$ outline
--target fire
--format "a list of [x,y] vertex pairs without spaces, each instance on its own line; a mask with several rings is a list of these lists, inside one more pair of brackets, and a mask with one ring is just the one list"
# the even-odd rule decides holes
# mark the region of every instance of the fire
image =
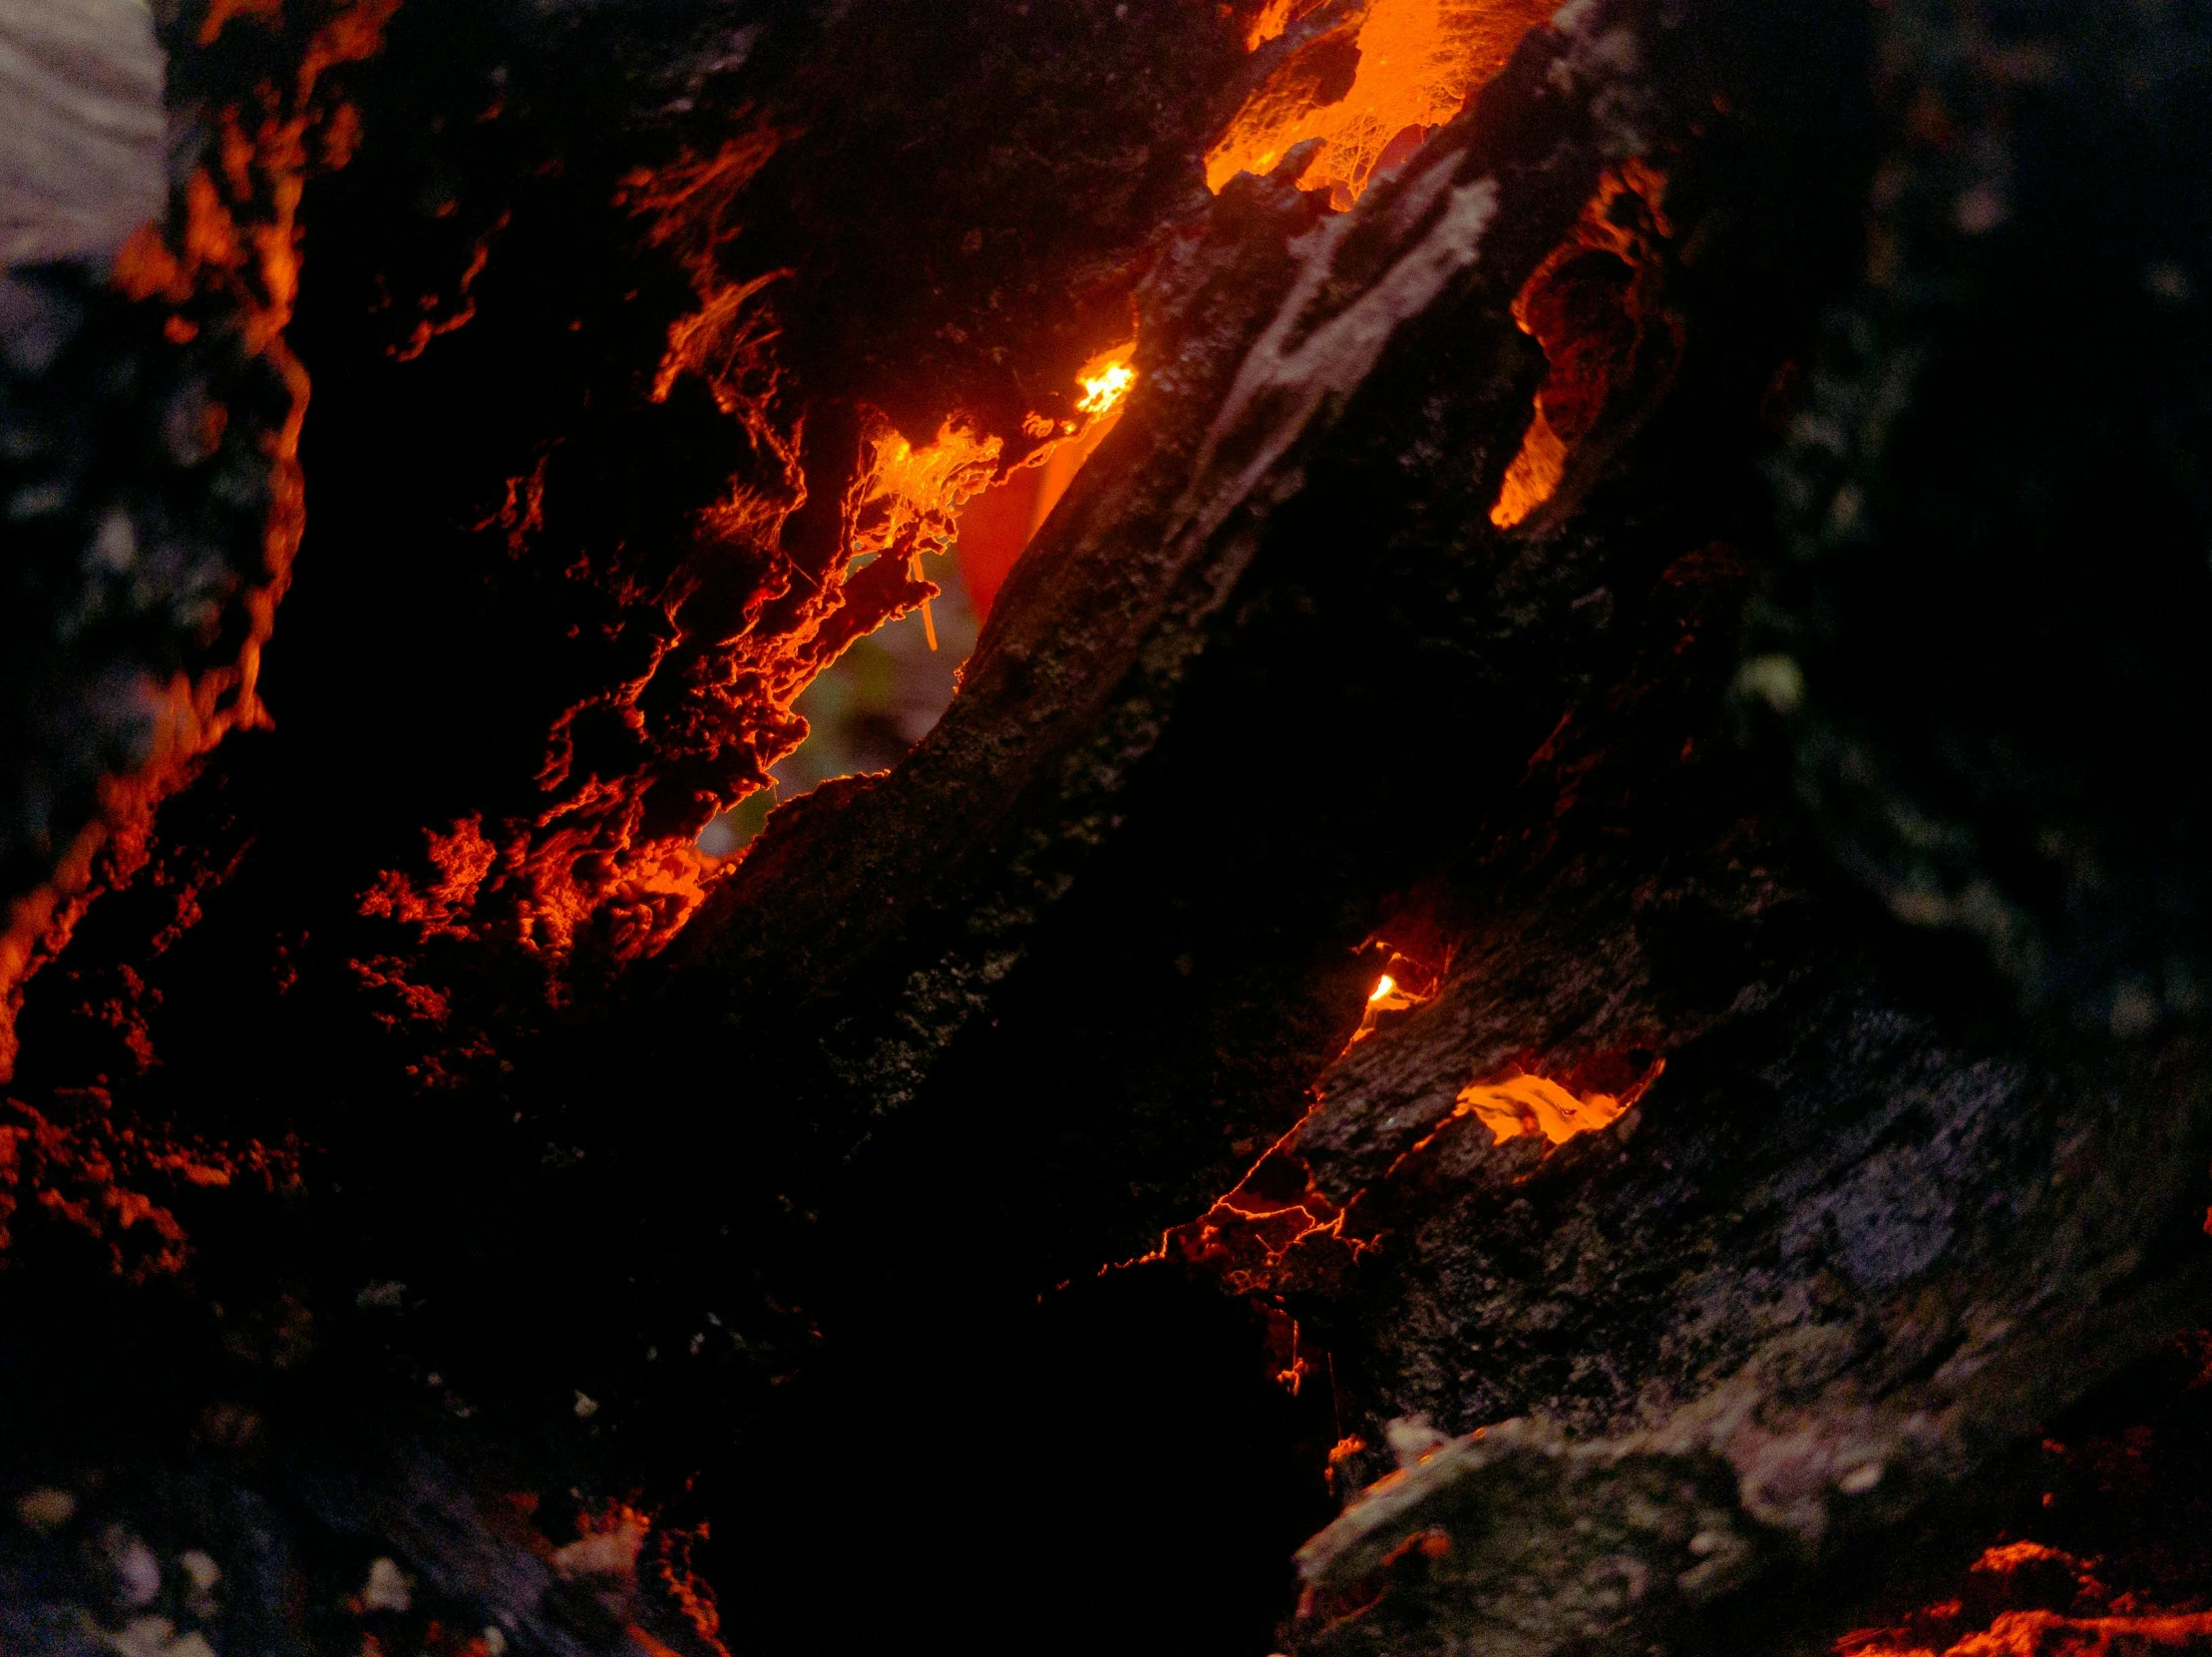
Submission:
[[1134,384],[1135,372],[1124,362],[1111,362],[1097,373],[1080,379],[1084,394],[1077,404],[1079,410],[1094,417],[1105,415],[1116,408]]
[[1130,364],[1137,342],[1131,340],[1093,356],[1076,374],[1080,395],[1073,407],[1086,418],[1081,424],[1034,413],[1024,423],[1025,435],[1047,441],[977,500],[958,525],[960,568],[977,615],[986,614],[1013,565],[1090,457],[1116,425],[1139,376]]
[[[1327,190],[1332,207],[1349,207],[1377,174],[1413,154],[1432,129],[1454,118],[1469,96],[1501,69],[1524,34],[1555,10],[1552,0],[1371,0],[1351,36],[1348,22],[1291,50],[1276,73],[1249,98],[1207,157],[1207,185],[1217,193],[1240,172],[1268,173],[1297,144],[1319,138],[1324,146],[1300,183],[1307,190]],[[1287,31],[1296,7],[1269,6],[1247,38],[1256,47]],[[1354,64],[1348,88],[1342,86],[1345,65]]]
[[1001,448],[999,438],[980,436],[964,426],[946,422],[929,445],[917,449],[896,431],[880,437],[874,442],[870,467],[860,486],[850,556],[883,553],[910,541],[932,553],[948,542],[951,512],[987,485]]
[[[1354,1259],[1377,1241],[1349,1228],[1348,1203],[1338,1203],[1317,1187],[1294,1147],[1305,1123],[1302,1119],[1267,1150],[1233,1189],[1215,1201],[1199,1219],[1165,1231],[1160,1247],[1145,1259],[1175,1258],[1213,1264],[1229,1287],[1240,1293],[1264,1292],[1293,1248],[1334,1246],[1343,1258]],[[1381,1016],[1419,1007],[1437,992],[1440,973],[1413,957],[1393,950],[1365,1002],[1361,1021],[1344,1051],[1374,1034]]]
[[1438,975],[1431,969],[1409,956],[1393,951],[1387,959],[1387,970],[1381,974],[1366,1000],[1361,1021],[1346,1046],[1345,1051],[1374,1034],[1383,1015],[1403,1012],[1422,1004],[1434,994]]
[[990,484],[1002,445],[999,437],[982,435],[948,421],[942,424],[934,441],[919,450],[895,430],[875,440],[870,468],[854,492],[854,503],[849,512],[848,558],[904,554],[909,580],[925,591],[920,605],[929,649],[939,647],[934,622],[922,564],[922,554],[948,552],[955,536],[957,510]]

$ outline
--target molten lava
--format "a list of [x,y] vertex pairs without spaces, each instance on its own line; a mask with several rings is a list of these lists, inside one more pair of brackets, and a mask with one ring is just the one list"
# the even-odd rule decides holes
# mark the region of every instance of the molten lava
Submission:
[[[1290,49],[1275,74],[1248,99],[1206,158],[1208,186],[1216,192],[1240,172],[1269,173],[1293,147],[1314,139],[1323,146],[1300,180],[1306,190],[1325,190],[1333,207],[1348,208],[1375,177],[1409,156],[1503,66],[1522,37],[1555,9],[1549,0],[1373,0],[1357,18],[1312,36]],[[1306,8],[1284,1],[1268,6],[1247,36],[1256,49],[1290,32]]]
[[[1543,1074],[1539,1068],[1517,1064],[1501,1075],[1463,1087],[1448,1122],[1471,1115],[1492,1131],[1494,1144],[1519,1136],[1540,1134],[1555,1145],[1610,1125],[1636,1104],[1666,1067],[1663,1058],[1648,1055],[1607,1054],[1555,1076]],[[1433,1132],[1415,1145],[1409,1156],[1421,1150],[1435,1136]]]
[[[1214,1267],[1232,1292],[1251,1294],[1271,1290],[1287,1257],[1299,1246],[1338,1250],[1352,1260],[1376,1241],[1347,1229],[1349,1203],[1337,1203],[1318,1188],[1294,1148],[1303,1120],[1269,1148],[1237,1185],[1196,1220],[1169,1230],[1151,1259],[1177,1258]],[[1345,1051],[1374,1035],[1383,1016],[1406,1012],[1431,999],[1437,987],[1437,971],[1412,957],[1394,951],[1365,1001],[1361,1021],[1346,1044]]]
[[[1077,473],[1115,427],[1138,377],[1130,362],[1136,343],[1131,341],[1095,355],[1076,374],[1081,393],[1074,406],[1088,420],[1059,422],[1059,433],[964,508],[959,519],[957,549],[961,574],[977,616],[985,615],[1017,559],[1067,491]],[[1033,414],[1027,435],[1049,435],[1054,422]]]
[[887,555],[904,557],[910,582],[926,590],[920,604],[931,651],[938,647],[929,600],[937,590],[925,582],[921,561],[924,553],[940,554],[948,550],[955,536],[958,509],[989,485],[1002,446],[1000,438],[979,436],[966,427],[945,422],[932,443],[920,451],[896,431],[877,438],[870,466],[848,497],[848,556],[856,562]]
[[1581,1098],[1546,1077],[1522,1074],[1491,1085],[1469,1085],[1457,1097],[1455,1114],[1473,1114],[1492,1130],[1495,1143],[1526,1133],[1540,1133],[1557,1145],[1579,1134],[1608,1126],[1627,1110],[1627,1103],[1612,1094],[1595,1091]]
[[1094,417],[1103,416],[1117,408],[1135,382],[1135,374],[1125,361],[1109,361],[1095,373],[1087,373],[1079,379],[1085,395],[1076,403],[1079,410]]
[[1554,499],[1578,454],[1600,459],[1607,431],[1617,431],[1670,378],[1682,348],[1679,325],[1660,302],[1661,261],[1657,250],[1673,232],[1664,210],[1665,177],[1642,162],[1630,162],[1604,179],[1575,227],[1526,280],[1512,305],[1516,323],[1544,346],[1548,366],[1521,446],[1509,468],[1489,517],[1501,530],[1517,526]]
[[[1228,1293],[1267,1297],[1278,1290],[1287,1259],[1296,1250],[1334,1251],[1343,1262],[1354,1260],[1377,1241],[1348,1230],[1348,1208],[1318,1190],[1294,1148],[1303,1120],[1267,1151],[1232,1191],[1215,1201],[1202,1217],[1164,1232],[1159,1248],[1143,1260],[1180,1260],[1213,1271]],[[1296,1362],[1295,1322],[1285,1316],[1283,1333],[1290,1344],[1282,1356],[1281,1376],[1293,1393],[1304,1367]]]
[[1916,1611],[1899,1627],[1855,1630],[1834,1644],[1835,1657],[2118,1657],[2162,1651],[2199,1652],[2212,1648],[2212,1611],[2151,1605],[2137,1592],[2117,1592],[2098,1579],[2096,1562],[2030,1540],[1988,1547],[1969,1570],[1968,1592]]

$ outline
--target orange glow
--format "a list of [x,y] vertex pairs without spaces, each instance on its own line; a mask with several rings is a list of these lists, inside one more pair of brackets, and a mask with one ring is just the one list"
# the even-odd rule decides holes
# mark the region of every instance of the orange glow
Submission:
[[232,16],[252,16],[265,27],[273,29],[282,27],[282,0],[212,0],[196,37],[196,45],[205,47],[213,44]]
[[946,422],[930,444],[919,450],[895,431],[875,439],[870,467],[857,487],[858,499],[848,557],[883,554],[911,538],[934,543],[924,550],[937,551],[950,539],[950,513],[987,485],[1002,446],[999,439]]
[[[705,821],[768,782],[769,768],[807,734],[792,705],[806,684],[853,641],[932,596],[918,560],[949,544],[954,509],[996,470],[997,444],[952,426],[919,447],[878,421],[864,436],[861,468],[842,495],[838,543],[794,555],[781,532],[807,493],[800,424],[775,352],[774,289],[782,270],[731,276],[723,269],[751,182],[788,135],[760,118],[745,123],[712,154],[685,151],[661,169],[626,174],[617,198],[645,222],[645,235],[692,284],[697,307],[673,323],[648,395],[664,400],[680,377],[693,376],[784,476],[740,486],[697,516],[697,546],[657,599],[667,621],[635,676],[588,694],[551,720],[532,813],[457,825],[431,839],[430,874],[385,870],[359,900],[363,912],[413,928],[421,937],[461,936],[536,956],[554,1006],[570,993],[566,975],[655,955],[685,926],[729,861],[706,857],[695,842]],[[529,471],[508,480],[505,502],[472,528],[504,537],[510,555],[523,557],[545,532],[547,494],[557,487],[557,460],[543,452]],[[758,607],[737,618],[715,607],[713,569],[732,559],[764,571]],[[579,752],[578,723],[611,713],[626,733],[621,745],[588,760]],[[619,546],[605,562],[577,566],[576,577],[629,592]],[[661,781],[675,774],[690,802],[671,816]],[[710,793],[697,778],[702,759],[724,771]]]
[[448,835],[426,830],[430,860],[439,878],[421,887],[394,871],[386,871],[358,904],[360,914],[397,920],[420,928],[423,938],[442,935],[466,940],[471,934],[463,923],[498,858],[498,848],[483,834],[481,813],[456,822]]
[[1078,472],[1118,423],[1126,398],[1137,382],[1137,373],[1128,363],[1136,348],[1133,340],[1094,357],[1078,372],[1077,381],[1083,392],[1075,407],[1090,418],[1081,428],[1070,426],[1064,435],[1043,450],[1043,471],[1028,519],[1027,536],[1034,536],[1068,488]]
[[[1452,120],[1470,95],[1499,71],[1525,33],[1556,9],[1553,0],[1371,0],[1349,42],[1335,30],[1290,53],[1274,76],[1251,96],[1207,156],[1207,183],[1216,193],[1241,171],[1267,175],[1295,145],[1318,138],[1324,146],[1301,180],[1301,189],[1327,190],[1332,206],[1348,208],[1379,171],[1408,157],[1435,127]],[[1247,37],[1254,47],[1283,32],[1292,17],[1289,5],[1269,5]],[[1346,56],[1357,57],[1349,89],[1332,98]]]
[[1125,365],[1117,363],[1109,366],[1098,375],[1081,381],[1085,394],[1076,405],[1082,412],[1096,416],[1106,413],[1118,404],[1135,381],[1134,371]]
[[596,1510],[584,1509],[576,1515],[577,1538],[552,1551],[547,1560],[560,1579],[599,1578],[634,1579],[638,1558],[653,1527],[652,1515],[628,1503],[616,1499]]
[[[173,340],[194,336],[198,325],[183,309],[210,302],[234,306],[246,351],[261,357],[283,383],[290,406],[262,439],[271,502],[263,532],[261,578],[236,597],[245,622],[235,658],[138,689],[154,728],[150,755],[135,771],[100,779],[97,814],[77,832],[42,886],[11,899],[0,934],[0,1081],[12,1076],[17,1051],[14,1025],[28,978],[63,949],[99,892],[126,884],[148,860],[154,810],[194,775],[199,763],[229,731],[267,726],[269,718],[257,695],[259,665],[305,525],[305,486],[297,452],[310,389],[308,373],[283,339],[298,289],[299,202],[314,161],[310,140],[324,138],[324,165],[343,165],[343,148],[326,142],[349,108],[320,90],[325,70],[374,55],[399,0],[330,0],[307,37],[289,95],[268,87],[257,113],[226,106],[214,113],[219,163],[197,169],[186,182],[182,225],[143,225],[119,251],[110,278],[127,299],[172,307],[165,330]],[[280,27],[282,8],[271,0],[218,0],[207,15],[203,45],[235,14]]]
[[[1213,1266],[1232,1293],[1249,1294],[1268,1290],[1285,1258],[1299,1246],[1337,1247],[1352,1259],[1375,1242],[1346,1231],[1347,1211],[1312,1185],[1308,1172],[1290,1148],[1302,1125],[1302,1121],[1270,1147],[1229,1194],[1217,1200],[1201,1218],[1164,1232],[1159,1248],[1141,1260],[1179,1259]],[[1293,1364],[1284,1377],[1294,1393]]]
[[959,568],[974,614],[980,619],[988,615],[1001,588],[1029,541],[1037,518],[1036,509],[1043,480],[1039,468],[1017,467],[1001,482],[987,490],[964,509],[959,520],[956,547]]
[[1094,373],[1086,373],[1078,378],[1085,394],[1077,401],[1077,410],[1094,417],[1108,414],[1123,400],[1136,381],[1135,371],[1123,360],[1109,360]]
[[691,280],[700,306],[669,325],[666,348],[651,391],[653,401],[665,401],[679,375],[698,376],[723,412],[740,418],[757,444],[781,458],[794,488],[799,476],[796,444],[768,412],[780,380],[771,345],[777,329],[763,293],[790,271],[773,269],[734,283],[721,273],[719,251],[739,229],[738,206],[747,188],[789,135],[762,121],[728,137],[712,158],[689,154],[657,173],[640,170],[623,179],[623,197],[633,211],[650,218],[649,243],[666,248]]
[[1294,1398],[1312,1367],[1300,1350],[1300,1331],[1296,1320],[1280,1307],[1270,1307],[1266,1313],[1267,1332],[1264,1343],[1265,1360],[1273,1367],[1274,1379]]
[[1541,1075],[1518,1075],[1497,1083],[1470,1085],[1459,1092],[1454,1115],[1474,1115],[1491,1129],[1498,1143],[1525,1133],[1541,1133],[1556,1145],[1579,1134],[1608,1126],[1625,1112],[1629,1104],[1615,1095],[1595,1091],[1581,1097]]
[[[2096,1577],[2097,1563],[2030,1540],[1988,1548],[1970,1569],[1966,1597],[1945,1600],[1910,1614],[1902,1627],[1855,1630],[1834,1643],[1834,1657],[2143,1657],[2158,1651],[2203,1651],[2212,1640],[2212,1612],[2169,1611],[2145,1603],[2136,1592],[2115,1593]],[[2018,1606],[2021,1599],[2052,1596],[2070,1601],[2065,1612]]]
[[1564,476],[1569,449],[1548,419],[1540,391],[1522,445],[1511,462],[1490,516],[1493,525],[1501,529],[1514,528],[1550,500]]
[[139,1281],[184,1270],[188,1260],[188,1242],[173,1211],[154,1195],[185,1186],[210,1188],[250,1179],[266,1190],[293,1184],[299,1170],[288,1153],[252,1141],[230,1147],[173,1137],[163,1131],[118,1126],[106,1087],[59,1090],[50,1115],[16,1099],[0,1100],[0,1252],[13,1247],[15,1226],[24,1220],[72,1228],[102,1248],[115,1275]]
[[1033,414],[1023,423],[1026,436],[1048,440],[970,504],[959,519],[957,552],[969,599],[978,617],[986,615],[1007,575],[1084,465],[1118,423],[1139,375],[1128,363],[1135,350],[1134,340],[1095,355],[1078,371],[1076,410],[1088,418],[1080,424]]
[[1117,406],[1073,435],[1051,445],[1036,476],[1033,498],[1025,521],[1024,545],[1042,526],[1093,453],[1119,422],[1121,411]]
[[1366,1000],[1361,1021],[1347,1044],[1346,1051],[1375,1033],[1382,1015],[1403,1012],[1422,1004],[1436,991],[1437,975],[1433,970],[1404,954],[1393,951],[1387,959],[1388,970],[1381,975]]
[[[1335,1250],[1341,1259],[1355,1259],[1377,1241],[1349,1229],[1350,1209],[1358,1200],[1357,1193],[1340,1203],[1316,1187],[1293,1145],[1304,1124],[1302,1120],[1269,1148],[1238,1183],[1196,1220],[1165,1232],[1159,1249],[1145,1259],[1177,1258],[1214,1265],[1233,1292],[1252,1293],[1267,1288],[1292,1249]],[[1428,1001],[1439,989],[1440,971],[1403,952],[1389,950],[1385,971],[1365,999],[1361,1021],[1343,1050],[1347,1051],[1374,1033],[1382,1015],[1405,1012]],[[1373,947],[1389,949],[1383,940],[1372,940]]]
[[1664,1059],[1641,1050],[1632,1053],[1606,1052],[1546,1076],[1541,1070],[1554,1066],[1530,1060],[1515,1064],[1498,1076],[1465,1086],[1458,1094],[1453,1112],[1399,1157],[1391,1173],[1421,1154],[1451,1122],[1471,1116],[1492,1130],[1494,1145],[1522,1135],[1541,1135],[1555,1145],[1612,1124],[1640,1100],[1664,1069]]
[[1654,244],[1672,234],[1663,207],[1666,179],[1657,170],[1633,160],[1604,178],[1573,230],[1528,277],[1511,309],[1517,325],[1544,345],[1548,366],[1521,446],[1509,467],[1490,517],[1496,528],[1513,529],[1553,499],[1578,448],[1625,404],[1636,403],[1635,390],[1669,374],[1680,349],[1678,326],[1659,302],[1659,264]]
[[[855,489],[849,518],[848,559],[904,552],[910,581],[926,588],[921,560],[924,553],[945,553],[955,538],[957,510],[990,484],[1002,445],[996,436],[981,437],[969,429],[946,421],[931,444],[917,451],[905,437],[894,431],[876,440],[869,470]],[[934,651],[938,644],[927,593],[920,601],[928,647]]]
[[[1246,51],[1255,51],[1261,46],[1283,35],[1292,20],[1294,0],[1268,0],[1248,27],[1245,37]],[[1312,0],[1306,0],[1305,4],[1296,6],[1300,12],[1312,10]]]

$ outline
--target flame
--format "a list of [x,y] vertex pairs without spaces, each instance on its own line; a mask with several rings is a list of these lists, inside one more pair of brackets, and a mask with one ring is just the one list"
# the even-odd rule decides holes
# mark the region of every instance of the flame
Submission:
[[1088,460],[1119,421],[1121,409],[1138,376],[1128,362],[1135,350],[1134,339],[1095,356],[1078,372],[1077,381],[1083,392],[1075,407],[1090,418],[1080,429],[1069,423],[1062,437],[1046,448],[1042,475],[1028,522],[1028,535],[1033,536]]
[[1094,417],[1104,415],[1116,408],[1135,383],[1135,371],[1122,362],[1112,362],[1097,373],[1080,379],[1084,394],[1077,404],[1079,410]]
[[[873,445],[871,465],[860,485],[860,508],[848,556],[884,553],[910,536],[933,552],[950,543],[949,515],[987,485],[1001,449],[1001,441],[947,421],[930,444],[918,450],[897,431],[878,437]],[[881,507],[882,513],[872,519],[867,509]]]
[[[1324,146],[1301,180],[1301,188],[1327,191],[1332,207],[1349,207],[1376,175],[1413,153],[1431,130],[1453,118],[1471,94],[1501,69],[1522,37],[1555,9],[1552,0],[1370,0],[1353,41],[1345,42],[1341,28],[1322,35],[1289,54],[1274,76],[1250,97],[1206,158],[1208,187],[1217,193],[1240,172],[1269,173],[1292,147],[1313,138]],[[1246,38],[1256,48],[1290,26],[1290,7],[1269,6]],[[1330,98],[1330,75],[1349,54],[1357,64],[1348,90]]]
[[959,525],[960,568],[977,615],[986,614],[1013,565],[1092,455],[1116,425],[1139,375],[1130,364],[1137,343],[1131,340],[1095,355],[1077,372],[1076,383],[1081,393],[1073,408],[1087,419],[1080,423],[1033,412],[1023,421],[1023,434],[1040,445],[983,494]]
[[1393,951],[1387,959],[1387,971],[1381,974],[1366,1000],[1361,1021],[1345,1047],[1346,1052],[1376,1032],[1382,1015],[1402,1012],[1421,1005],[1435,993],[1438,976],[1433,969],[1400,952]]
[[857,505],[849,518],[848,559],[904,552],[909,581],[923,590],[920,603],[928,649],[939,648],[929,600],[936,590],[926,582],[921,563],[923,553],[946,553],[955,539],[957,510],[990,484],[1002,446],[1001,440],[946,421],[931,444],[918,450],[896,430],[875,440],[870,468],[856,489]]

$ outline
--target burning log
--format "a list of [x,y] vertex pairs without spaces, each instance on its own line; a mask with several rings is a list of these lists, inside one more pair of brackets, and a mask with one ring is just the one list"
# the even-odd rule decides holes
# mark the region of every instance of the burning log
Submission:
[[[1211,8],[1064,1],[941,19],[927,8],[395,13],[344,85],[347,167],[305,198],[299,302],[243,275],[210,300],[151,254],[120,278],[314,378],[299,586],[268,645],[276,731],[234,731],[163,810],[155,849],[27,982],[6,1168],[20,1226],[8,1275],[19,1528],[0,1548],[11,1640],[64,1624],[174,1655],[195,1638],[535,1650],[860,1649],[923,1621],[974,1646],[1205,1650],[1543,1651],[1829,1643],[1849,1628],[1848,1558],[1977,1515],[1970,1491],[2044,1426],[2203,1315],[2208,1090],[2197,1032],[2199,839],[2199,658],[2172,643],[2208,607],[2200,483],[2203,46],[2195,23],[1752,4],[1438,8],[1415,75],[1384,73],[1420,8],[1391,1]],[[784,804],[734,863],[692,842],[799,737],[798,687],[883,617],[922,605],[966,503],[1091,438],[1093,451],[1002,587],[950,711],[903,764]],[[166,25],[214,129],[316,53],[306,20],[226,6]],[[2117,765],[2006,703],[2086,593],[2084,699],[2136,732]],[[2082,576],[2097,490],[2031,457],[2086,385],[2085,454],[2144,457],[2128,545]],[[2067,131],[2168,159],[2152,206],[2082,177]],[[2025,656],[1975,622],[1979,592],[2037,621]],[[1998,373],[2036,316],[2063,375]],[[296,457],[276,441],[250,531],[266,531]],[[2017,597],[1999,579],[2023,537],[2039,561]]]

